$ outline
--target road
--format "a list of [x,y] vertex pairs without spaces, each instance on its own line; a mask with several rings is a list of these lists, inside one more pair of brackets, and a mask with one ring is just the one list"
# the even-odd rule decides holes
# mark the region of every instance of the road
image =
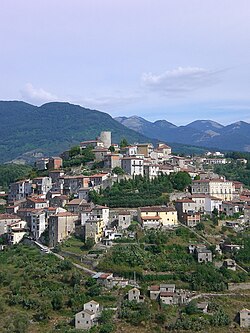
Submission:
[[[66,259],[62,256],[52,251],[46,246],[36,241],[32,241],[41,249],[41,251],[51,254],[55,256],[61,260],[65,260]],[[73,266],[85,272],[86,274],[91,275],[91,276],[96,274],[98,272],[89,269],[83,266],[73,262],[71,262]]]

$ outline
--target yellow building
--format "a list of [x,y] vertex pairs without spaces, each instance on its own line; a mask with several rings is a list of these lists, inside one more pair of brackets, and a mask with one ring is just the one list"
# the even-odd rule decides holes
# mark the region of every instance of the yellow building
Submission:
[[153,206],[151,207],[144,207],[138,208],[138,219],[142,226],[151,228],[152,227],[170,227],[178,225],[177,211],[173,208],[172,207],[160,206]]
[[91,220],[87,220],[85,224],[85,240],[87,240],[89,238],[93,238],[95,242],[95,243],[99,241],[100,241],[103,236],[103,233],[105,225],[103,219],[89,219]]

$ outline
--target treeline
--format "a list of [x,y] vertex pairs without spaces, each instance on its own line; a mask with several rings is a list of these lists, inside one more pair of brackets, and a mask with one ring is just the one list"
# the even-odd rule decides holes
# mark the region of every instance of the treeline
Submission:
[[75,166],[85,165],[88,162],[93,161],[95,157],[93,151],[93,147],[91,146],[81,150],[79,146],[75,146],[70,149],[68,158],[63,160],[63,167],[65,168]]
[[0,165],[0,187],[2,187],[6,190],[10,184],[20,179],[28,177],[32,170],[32,167],[28,165],[7,164],[6,164],[2,165]]
[[214,171],[220,175],[224,175],[228,180],[233,180],[242,182],[244,184],[248,187],[250,187],[250,161],[249,159],[246,165],[235,162],[237,161],[232,161],[231,163],[223,165],[218,165],[214,167]]
[[97,204],[107,205],[110,207],[136,207],[168,204],[169,200],[169,193],[176,189],[181,191],[191,184],[191,178],[187,172],[179,172],[168,175],[161,175],[151,180],[146,177],[136,176],[132,179],[122,180],[116,183],[111,187],[109,187],[99,193],[95,191],[90,192],[90,199]]

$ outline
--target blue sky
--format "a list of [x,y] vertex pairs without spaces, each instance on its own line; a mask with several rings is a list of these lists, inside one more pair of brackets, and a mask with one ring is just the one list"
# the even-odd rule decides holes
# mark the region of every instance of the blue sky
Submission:
[[1,0],[0,21],[0,100],[23,100],[33,104],[40,105],[49,101],[67,101],[110,113],[113,116],[126,115],[138,115],[150,120],[165,119],[179,125],[188,123],[196,119],[210,119],[226,124],[240,120],[250,121],[250,0],[206,0],[97,0]]

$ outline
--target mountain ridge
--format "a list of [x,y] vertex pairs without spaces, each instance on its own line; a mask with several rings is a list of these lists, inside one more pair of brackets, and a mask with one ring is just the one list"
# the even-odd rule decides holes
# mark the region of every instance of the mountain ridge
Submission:
[[[186,125],[177,126],[165,120],[160,120],[151,122],[140,117],[140,123],[138,124],[133,123],[133,117],[119,117],[115,119],[126,126],[131,127],[135,130],[150,137],[151,137],[153,132],[156,138],[169,142],[169,143],[174,142],[210,148],[215,147],[218,149],[226,150],[250,151],[250,124],[244,121],[240,121],[224,126],[212,120],[196,120]],[[157,130],[155,130],[156,124],[157,126]]]

